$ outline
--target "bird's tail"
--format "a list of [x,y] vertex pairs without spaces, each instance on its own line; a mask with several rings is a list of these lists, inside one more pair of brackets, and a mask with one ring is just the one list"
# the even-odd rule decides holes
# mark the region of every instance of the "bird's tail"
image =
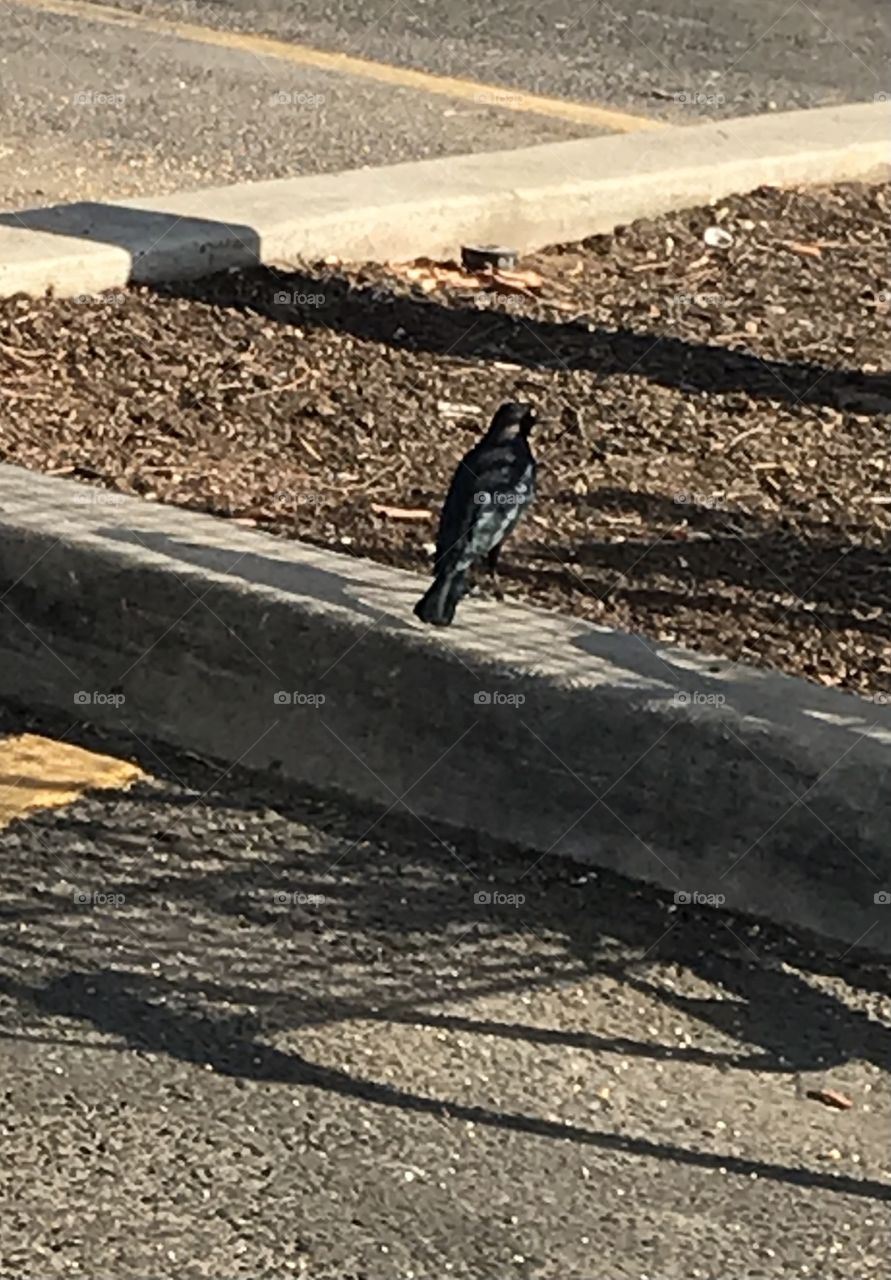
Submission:
[[415,615],[424,622],[439,626],[449,626],[453,620],[457,605],[464,593],[465,573],[459,570],[439,574],[423,597],[418,601],[414,608]]

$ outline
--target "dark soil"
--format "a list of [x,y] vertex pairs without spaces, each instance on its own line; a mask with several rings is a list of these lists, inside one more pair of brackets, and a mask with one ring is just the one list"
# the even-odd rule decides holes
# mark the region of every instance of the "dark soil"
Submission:
[[[530,398],[545,419],[535,442],[541,465],[538,506],[504,553],[506,592],[602,624],[871,693],[891,692],[891,561],[887,552],[890,518],[889,188],[850,185],[809,192],[763,191],[542,253],[521,264],[545,278],[539,297],[457,289],[424,294],[398,270],[320,265],[299,274],[268,270],[84,301],[14,299],[0,303],[0,452],[2,460],[248,521],[282,534],[416,569],[427,567],[436,511],[456,462],[502,398]],[[400,521],[374,507],[429,508],[430,520]],[[716,223],[733,237],[729,247],[709,247],[702,233]]]

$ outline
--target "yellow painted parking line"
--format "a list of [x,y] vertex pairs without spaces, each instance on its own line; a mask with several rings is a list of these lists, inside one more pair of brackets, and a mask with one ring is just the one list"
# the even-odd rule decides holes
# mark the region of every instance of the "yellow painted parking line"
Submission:
[[664,128],[661,121],[594,104],[541,96],[516,89],[433,74],[280,40],[264,35],[221,30],[117,9],[83,0],[13,0],[19,7],[123,27],[282,60],[306,67],[380,82],[395,88],[406,88],[517,112],[534,114],[620,133]]
[[145,775],[139,768],[129,762],[93,753],[76,746],[30,734],[0,739],[0,828],[34,810],[61,807],[75,800],[89,789],[122,789]]

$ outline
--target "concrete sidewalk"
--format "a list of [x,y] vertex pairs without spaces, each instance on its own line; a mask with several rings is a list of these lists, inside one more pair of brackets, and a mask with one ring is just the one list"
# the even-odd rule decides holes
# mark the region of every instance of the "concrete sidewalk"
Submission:
[[0,695],[59,709],[90,722],[128,726],[142,736],[393,808],[493,834],[542,853],[553,850],[737,910],[816,930],[841,941],[891,952],[891,907],[881,897],[891,886],[891,800],[885,786],[891,761],[891,709],[798,680],[715,661],[532,609],[467,601],[454,628],[436,635],[415,622],[410,609],[423,583],[414,575],[241,529],[231,522],[150,504],[7,467],[0,469]]
[[523,250],[585,238],[639,218],[706,202],[757,187],[886,177],[891,171],[888,148],[891,103],[883,102],[752,117],[691,127],[673,128],[303,178],[251,183],[123,203],[86,203],[0,214],[0,296],[21,292],[75,295],[119,287],[129,280],[149,282],[194,277],[262,262],[291,263],[333,255],[345,260],[405,260],[424,255],[439,258],[454,256],[463,242],[504,242]]

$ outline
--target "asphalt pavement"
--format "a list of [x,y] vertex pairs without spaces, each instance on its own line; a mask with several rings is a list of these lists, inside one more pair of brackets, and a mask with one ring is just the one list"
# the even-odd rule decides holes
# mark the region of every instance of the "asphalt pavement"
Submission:
[[[56,1276],[307,1277],[320,1280],[504,1280],[747,1280],[799,1276],[862,1280],[887,1274],[889,1048],[887,970],[853,951],[845,955],[707,907],[680,907],[659,891],[420,822],[408,812],[349,809],[332,796],[299,794],[126,737],[114,742],[70,725],[53,731],[111,754],[132,754],[149,775],[126,790],[97,793],[13,823],[0,833],[2,1066],[0,1276],[24,1280]],[[4,710],[0,730],[14,734],[34,724]]]
[[[21,209],[67,200],[101,200],[273,178],[288,177],[482,150],[509,149],[578,137],[593,132],[566,123],[507,111],[483,101],[470,103],[301,66],[239,50],[220,49],[179,38],[159,37],[4,5],[0,51],[4,87],[0,100],[0,208]],[[35,139],[40,139],[40,160],[35,159]]]
[[[622,0],[579,8],[561,0],[536,5],[462,0],[441,11],[425,1],[330,6],[314,1],[210,4],[184,0],[120,0],[116,7],[90,4],[55,0],[4,2],[0,49],[0,207],[19,208],[62,200],[113,198],[461,153],[494,150],[611,131],[610,119],[570,122],[519,95],[542,95],[672,123],[861,100],[889,90],[887,37],[878,0],[850,0],[842,13],[824,13],[802,1],[762,0],[734,8],[712,0],[657,0],[645,10]],[[260,34],[369,61],[372,72],[335,73],[265,48],[211,43],[222,32]],[[408,77],[417,70],[470,83],[463,96],[412,86]],[[157,31],[114,25],[141,17],[163,22]]]
[[[664,113],[680,121],[689,113],[734,115],[871,99],[878,92],[891,90],[888,73],[891,50],[884,7],[879,0],[847,0],[843,5],[789,0],[751,0],[734,6],[723,0],[602,0],[581,4],[568,0],[450,0],[446,5],[424,0],[347,0],[334,6],[322,0],[231,0],[219,5],[200,0],[114,0],[118,8],[166,13],[195,22],[269,33],[396,64],[582,100],[607,102],[644,113]],[[674,102],[676,93],[688,94],[688,101]]]

